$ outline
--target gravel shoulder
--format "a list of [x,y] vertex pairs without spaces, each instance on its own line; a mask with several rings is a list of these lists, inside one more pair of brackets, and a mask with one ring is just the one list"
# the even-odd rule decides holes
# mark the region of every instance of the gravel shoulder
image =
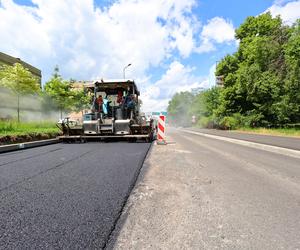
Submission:
[[197,180],[191,171],[182,171],[187,165],[186,158],[182,156],[188,153],[178,145],[174,144],[169,144],[168,146],[154,145],[143,166],[142,172],[136,185],[128,200],[122,215],[107,249],[172,249],[185,249],[198,246],[198,242],[193,242],[192,238],[195,237],[191,233],[194,229],[198,228],[198,224],[202,224],[203,220],[198,215],[199,204],[194,203],[194,193],[199,197],[198,189],[191,192],[191,185],[198,185],[199,180],[203,185],[208,185],[211,180],[205,179]]

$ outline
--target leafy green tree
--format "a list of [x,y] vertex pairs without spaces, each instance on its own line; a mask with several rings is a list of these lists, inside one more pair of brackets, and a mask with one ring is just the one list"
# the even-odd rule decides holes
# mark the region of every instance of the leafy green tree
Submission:
[[72,94],[74,98],[73,97],[72,110],[74,110],[76,112],[81,112],[85,109],[89,108],[91,104],[91,98],[86,92],[84,89],[79,89],[81,90],[72,90]]
[[176,93],[170,101],[167,109],[169,116],[170,121],[174,124],[181,126],[186,126],[190,124],[191,118],[188,113],[189,108],[193,102],[193,100],[194,96],[189,92],[179,92],[181,93]]
[[218,87],[215,87],[202,91],[193,98],[193,101],[189,109],[189,114],[191,118],[194,114],[196,116],[197,124],[198,124],[203,127],[215,127],[216,122],[215,111],[218,107],[219,106],[220,94],[222,89]]
[[196,115],[197,118],[204,117],[210,117],[212,116],[219,105],[219,97],[221,90],[221,88],[217,87],[213,87],[213,88],[203,91],[198,94],[193,98],[193,102],[189,109],[189,114],[192,115]]
[[12,66],[6,65],[2,66],[0,72],[0,86],[4,87],[10,90],[15,96],[16,94],[17,108],[17,117],[18,123],[20,120],[20,97],[24,95],[37,94],[40,92],[40,85],[38,80],[28,69],[24,68],[22,64],[18,63],[17,63]]
[[227,116],[239,113],[245,116],[253,118],[253,122],[249,122],[254,126],[270,126],[283,124],[289,120],[288,115],[288,108],[285,106],[289,98],[285,94],[288,88],[284,85],[288,84],[285,79],[287,74],[288,69],[284,50],[289,40],[292,32],[291,28],[283,25],[280,17],[273,18],[269,12],[256,17],[248,17],[245,21],[236,31],[236,38],[240,40],[240,44],[238,50],[235,54],[227,56],[218,64],[216,74],[224,76],[224,88],[220,96],[220,105],[216,112],[217,116],[221,118]]
[[300,123],[300,18],[293,26],[291,31],[291,35],[289,39],[284,47],[284,51],[287,68],[287,72],[286,77],[284,83],[284,91],[285,93],[280,104],[278,106],[278,113],[280,114],[280,118],[287,122],[296,123]]
[[207,90],[192,98],[189,97],[190,103],[183,98],[189,94],[180,93],[175,95],[169,103],[169,113],[173,113],[175,117],[186,111],[186,106],[182,107],[182,101],[189,106],[188,111],[189,116],[195,115],[206,124],[212,121],[222,128],[235,128],[239,126],[262,126],[266,127],[275,126],[284,126],[290,123],[295,124],[300,123],[300,19],[291,27],[284,25],[280,17],[273,18],[270,13],[265,13],[255,17],[248,17],[245,21],[236,31],[236,37],[239,41],[239,46],[237,51],[231,55],[227,55],[218,63],[216,71],[216,76],[223,76],[224,84],[223,88],[215,88]]
[[247,17],[243,24],[241,24],[239,28],[236,31],[236,35],[235,33],[236,38],[240,40],[241,43],[246,43],[250,42],[256,37],[271,37],[278,34],[278,32],[282,27],[282,21],[280,17],[278,16],[274,18],[272,16],[270,12],[268,12],[255,17],[253,16]]
[[62,115],[64,111],[68,111],[72,109],[72,105],[74,100],[74,96],[72,90],[72,85],[69,81],[63,80],[59,73],[58,67],[56,67],[54,71],[54,73],[52,77],[45,85],[44,89],[47,95],[51,97],[54,100],[60,111],[60,116],[62,120]]
[[238,65],[239,61],[236,54],[232,55],[226,55],[220,62],[217,66],[216,71],[216,75],[219,76],[223,76],[224,78],[225,85],[223,86],[231,86],[235,84],[236,78],[235,74],[238,69]]

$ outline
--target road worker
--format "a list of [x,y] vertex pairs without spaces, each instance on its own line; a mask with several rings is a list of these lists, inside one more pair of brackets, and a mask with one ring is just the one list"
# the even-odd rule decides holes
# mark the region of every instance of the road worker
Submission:
[[96,98],[97,108],[98,108],[97,110],[100,114],[102,112],[103,100],[102,95],[99,95],[97,99]]

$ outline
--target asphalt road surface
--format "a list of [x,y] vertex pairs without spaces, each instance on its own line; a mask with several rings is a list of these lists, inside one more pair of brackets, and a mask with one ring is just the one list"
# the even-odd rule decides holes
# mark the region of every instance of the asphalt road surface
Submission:
[[108,237],[111,232],[136,178],[150,145],[145,143],[115,143],[59,144],[9,153],[0,154],[0,249],[46,249],[100,249],[105,245]]
[[267,135],[248,133],[244,132],[228,131],[222,130],[208,129],[190,128],[190,130],[207,134],[215,135],[220,136],[237,139],[244,140],[252,142],[260,143],[268,145],[276,146],[290,149],[299,150],[300,150],[300,138],[294,137],[277,136]]
[[272,249],[300,249],[300,159],[245,146],[187,133],[177,130],[168,128],[167,140],[173,142],[166,146],[154,146],[145,163],[146,169],[143,169],[143,178],[138,182],[129,199],[128,212],[121,217],[114,240],[109,246],[116,249]]
[[[208,217],[212,220],[208,226],[209,231],[217,230],[223,237],[222,247],[228,246],[237,248],[272,249],[300,249],[300,159],[294,158],[234,144],[212,139],[208,139],[195,135],[177,133],[174,130],[173,135],[176,141],[184,146],[185,150],[191,152],[189,158],[201,164],[203,173],[209,179],[211,184],[206,186],[206,192],[211,202],[209,206],[212,214]],[[213,239],[208,241],[214,246]],[[210,217],[213,213],[215,218]]]

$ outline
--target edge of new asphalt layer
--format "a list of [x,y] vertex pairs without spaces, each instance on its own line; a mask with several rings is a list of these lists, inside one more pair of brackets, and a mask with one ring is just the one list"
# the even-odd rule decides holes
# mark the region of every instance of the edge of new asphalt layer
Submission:
[[120,218],[121,220],[123,214],[125,213],[125,209],[129,198],[140,177],[141,173],[143,170],[145,161],[149,155],[149,153],[152,149],[153,145],[154,145],[155,141],[153,141],[146,152],[144,157],[141,160],[139,164],[139,167],[136,172],[134,176],[134,178],[130,186],[127,194],[124,200],[121,210],[120,210],[118,215],[115,220],[109,234],[103,247],[103,249],[110,249],[112,248],[111,244],[114,245],[115,239],[115,234],[116,234],[120,233],[118,231],[117,225],[118,227],[119,223],[122,224],[122,222],[120,223]]
[[231,138],[218,135],[207,134],[205,133],[182,129],[183,132],[201,136],[214,139],[220,140],[237,144],[267,151],[284,155],[296,158],[300,158],[300,152],[299,150],[289,149],[287,148],[270,145],[254,142],[238,139]]
[[108,238],[107,239],[105,246],[103,249],[108,250],[113,250],[115,247],[116,242],[123,226],[128,216],[129,210],[131,205],[130,204],[130,200],[129,202],[130,197],[135,191],[136,186],[143,181],[144,177],[150,166],[148,162],[148,158],[149,160],[152,156],[152,155],[151,151],[153,150],[154,145],[163,145],[156,143],[159,141],[155,140],[151,143],[151,144],[144,158],[141,162],[142,162],[130,191],[123,205],[119,215],[116,221],[115,222],[114,226],[110,233]]
[[2,153],[14,151],[19,150],[28,149],[30,148],[44,146],[52,144],[59,143],[60,142],[58,138],[53,138],[55,139],[50,139],[37,141],[20,143],[14,144],[4,145],[0,146],[0,154]]

